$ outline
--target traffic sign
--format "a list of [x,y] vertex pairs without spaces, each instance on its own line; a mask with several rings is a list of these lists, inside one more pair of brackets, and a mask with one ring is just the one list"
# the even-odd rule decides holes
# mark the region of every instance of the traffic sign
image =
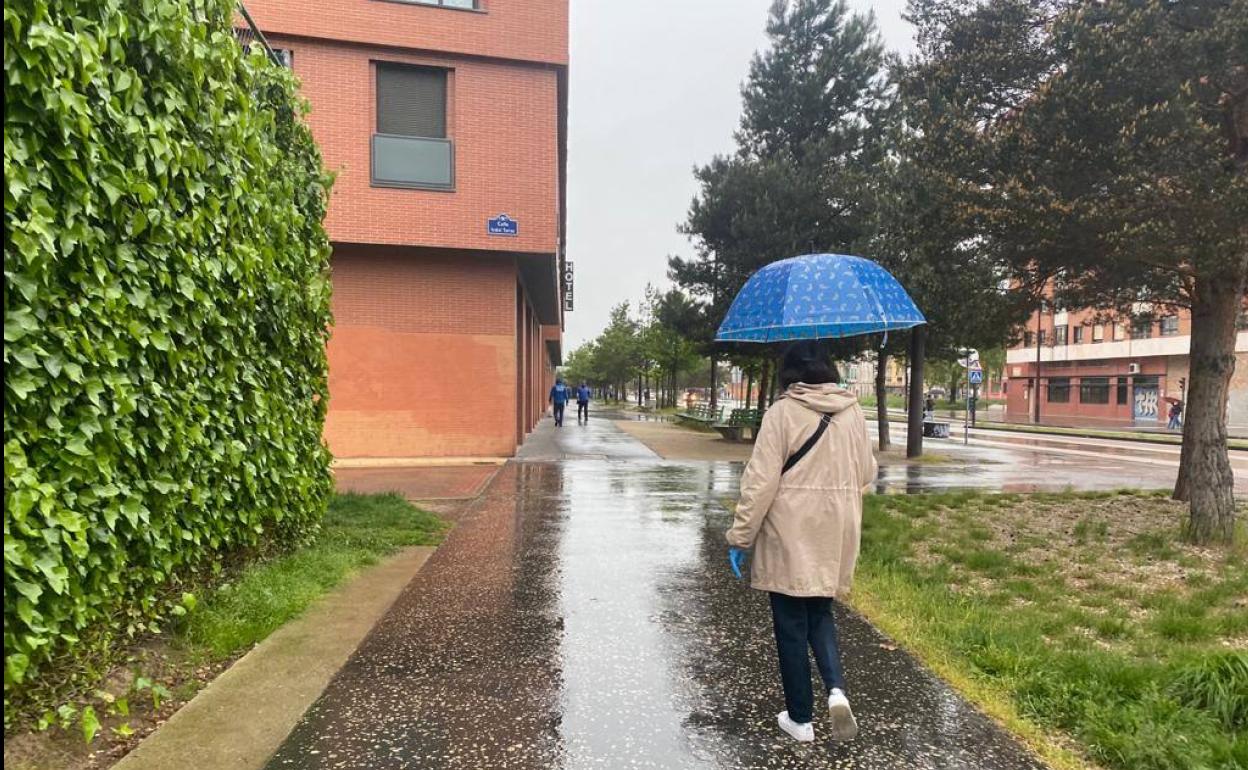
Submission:
[[968,379],[970,384],[975,385],[982,384],[984,377],[982,369],[968,369]]

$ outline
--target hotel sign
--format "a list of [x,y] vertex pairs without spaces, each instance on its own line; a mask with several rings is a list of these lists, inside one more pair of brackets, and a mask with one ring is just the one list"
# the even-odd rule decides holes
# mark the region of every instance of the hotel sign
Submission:
[[562,278],[563,308],[565,312],[570,312],[574,310],[574,270],[572,262],[565,261]]

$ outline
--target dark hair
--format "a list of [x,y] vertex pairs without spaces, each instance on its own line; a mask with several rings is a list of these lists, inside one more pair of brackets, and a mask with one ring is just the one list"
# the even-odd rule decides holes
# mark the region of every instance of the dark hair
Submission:
[[839,382],[840,378],[835,365],[831,363],[827,348],[817,340],[803,340],[791,344],[785,351],[779,376],[781,388],[786,389],[795,383],[818,384]]

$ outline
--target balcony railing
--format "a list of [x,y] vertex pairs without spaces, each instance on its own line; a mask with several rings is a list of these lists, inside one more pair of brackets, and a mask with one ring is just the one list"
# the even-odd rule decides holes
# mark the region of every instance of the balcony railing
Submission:
[[452,140],[440,138],[424,138],[386,134],[373,134],[372,141],[371,177],[374,185],[442,190],[454,190],[454,146]]
[[271,47],[255,23],[242,1],[236,3],[236,8],[239,14],[241,23],[235,26],[235,34],[244,50],[249,50],[253,44],[259,44],[273,63],[283,67],[285,63]]

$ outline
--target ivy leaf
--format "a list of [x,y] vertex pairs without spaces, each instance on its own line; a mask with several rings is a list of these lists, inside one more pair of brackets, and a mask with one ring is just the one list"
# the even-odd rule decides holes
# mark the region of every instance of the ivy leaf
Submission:
[[6,681],[21,683],[29,666],[29,657],[23,653],[7,654],[5,659],[6,673]]
[[100,729],[100,725],[93,706],[86,706],[83,710],[81,716],[81,724],[83,733],[84,741],[89,744],[93,741]]

